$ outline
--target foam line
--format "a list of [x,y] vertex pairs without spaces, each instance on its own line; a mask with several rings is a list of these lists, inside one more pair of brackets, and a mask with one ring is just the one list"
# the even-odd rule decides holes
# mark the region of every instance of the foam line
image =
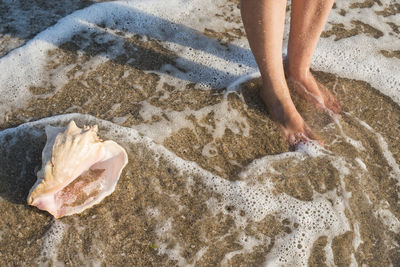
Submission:
[[[222,19],[215,16],[210,16],[210,12],[225,2],[221,0],[212,1],[208,0],[169,0],[167,6],[163,0],[137,1],[120,1],[95,4],[84,9],[77,11],[62,19],[55,25],[43,31],[25,45],[12,51],[0,60],[0,69],[7,70],[0,72],[0,114],[5,114],[11,110],[22,106],[31,96],[28,90],[29,86],[39,86],[47,79],[44,73],[44,67],[46,63],[47,51],[57,48],[61,43],[66,41],[79,31],[90,28],[89,24],[105,23],[107,27],[123,30],[130,34],[139,34],[160,40],[166,45],[176,50],[179,56],[177,62],[189,69],[188,73],[174,72],[179,78],[202,84],[220,87],[228,86],[231,91],[239,84],[249,78],[249,73],[257,72],[257,67],[245,38],[236,40],[234,45],[222,46],[214,39],[205,36],[201,33],[207,26],[221,27],[242,27],[242,25],[226,22]],[[389,48],[395,47],[400,42],[396,38],[386,35],[377,40],[361,34],[335,42],[330,38],[321,38],[315,53],[312,67],[318,70],[329,71],[344,77],[365,80],[400,104],[400,96],[399,92],[400,84],[400,65],[397,58],[385,58],[379,52],[383,42]],[[330,22],[343,20],[332,12]],[[382,23],[376,23],[377,27],[384,27]],[[197,6],[203,6],[202,10],[198,10]],[[353,12],[353,16],[360,16]]]
[[392,168],[391,176],[397,180],[397,185],[400,185],[400,168],[392,154],[387,143],[381,134],[377,132],[370,126],[365,122],[357,118],[355,118],[358,122],[368,130],[376,135],[378,142],[379,145],[382,151],[382,153],[390,167]]
[[261,76],[260,71],[252,73],[245,75],[244,75],[240,77],[236,80],[231,83],[227,86],[227,91],[236,91],[240,85],[248,81],[249,80],[257,78]]
[[0,71],[0,114],[5,114],[11,109],[21,107],[32,96],[27,89],[31,86],[40,86],[43,82],[48,80],[45,73],[45,68],[47,56],[47,51],[55,49],[62,43],[68,40],[75,34],[83,30],[95,30],[94,24],[106,23],[107,27],[121,30],[129,34],[139,34],[162,41],[169,48],[180,54],[176,62],[187,70],[185,74],[175,70],[172,74],[181,79],[188,81],[221,88],[244,74],[255,70],[255,64],[250,50],[245,47],[231,44],[227,47],[220,44],[214,39],[204,36],[199,30],[183,25],[180,21],[184,22],[186,11],[201,3],[197,1],[189,1],[171,0],[168,5],[168,10],[157,8],[165,6],[158,1],[120,1],[96,4],[81,10],[77,11],[62,19],[55,25],[43,31],[25,45],[12,51],[0,60],[0,69],[8,71]]
[[[182,175],[187,176],[197,175],[201,177],[204,184],[210,189],[220,194],[225,205],[234,205],[236,210],[235,221],[245,229],[245,222],[239,214],[239,210],[244,210],[249,218],[254,221],[259,221],[269,214],[279,214],[280,218],[290,218],[299,224],[298,228],[291,234],[276,240],[275,244],[267,259],[266,264],[283,264],[306,265],[313,242],[321,235],[340,234],[350,229],[344,211],[344,207],[341,201],[332,204],[326,197],[317,193],[312,202],[302,201],[285,194],[274,195],[274,187],[268,179],[261,183],[254,183],[254,178],[260,174],[268,176],[269,168],[263,169],[271,161],[289,157],[302,159],[304,153],[298,152],[266,157],[257,161],[246,171],[240,174],[244,180],[231,182],[200,167],[197,163],[185,160],[181,158],[161,145],[157,144],[150,138],[141,135],[134,129],[122,127],[106,121],[100,120],[88,115],[70,114],[56,116],[24,124],[16,128],[0,131],[0,137],[7,133],[13,133],[35,127],[42,127],[46,124],[66,124],[69,120],[73,119],[82,123],[98,124],[112,139],[117,139],[123,143],[142,143],[149,149],[175,165]],[[329,198],[334,199],[334,192]],[[322,223],[315,223],[323,218]],[[303,249],[297,248],[299,243]],[[220,212],[226,212],[222,207]],[[307,239],[302,238],[307,235]]]
[[[375,49],[369,45],[365,44],[365,37],[361,36],[356,36],[351,38],[342,40],[335,42],[329,39],[320,39],[320,43],[315,52],[314,59],[312,67],[317,70],[334,73],[342,77],[346,78],[366,81],[386,95],[390,97],[398,104],[400,104],[400,67],[399,60],[395,58],[388,59],[377,53]],[[358,46],[354,44],[362,44],[362,49]]]

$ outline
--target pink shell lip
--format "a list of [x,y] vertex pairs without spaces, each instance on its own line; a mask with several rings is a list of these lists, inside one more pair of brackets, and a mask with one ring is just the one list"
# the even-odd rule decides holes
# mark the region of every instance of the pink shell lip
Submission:
[[[97,126],[92,127],[78,128],[72,120],[64,130],[55,131],[54,128],[48,131],[46,126],[47,142],[42,154],[43,165],[42,170],[38,172],[38,179],[36,183],[32,188],[27,200],[28,204],[49,212],[56,218],[79,213],[97,204],[114,191],[117,183],[122,172],[128,161],[128,157],[126,152],[120,145],[110,140],[102,142],[97,135]],[[62,175],[70,173],[69,170],[64,170],[63,168],[67,159],[62,160],[62,154],[65,149],[65,155],[72,156],[83,156],[82,163],[75,159],[70,161],[69,166],[75,167],[80,171],[73,176],[54,176],[54,172]],[[53,153],[57,144],[63,150],[56,152],[55,160]],[[84,146],[81,150],[75,148],[78,144]],[[93,157],[86,155],[86,152],[95,154]],[[82,165],[82,167],[76,167],[76,162]],[[68,190],[68,194],[60,192]],[[87,148],[93,144],[93,149]],[[83,138],[90,138],[87,142]],[[46,146],[51,144],[51,149]],[[47,154],[51,152],[51,157]],[[75,151],[78,155],[74,155]]]

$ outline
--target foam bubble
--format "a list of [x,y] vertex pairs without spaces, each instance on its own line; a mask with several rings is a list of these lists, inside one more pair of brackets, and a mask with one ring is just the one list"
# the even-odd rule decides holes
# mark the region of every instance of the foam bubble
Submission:
[[381,221],[392,231],[397,234],[399,233],[400,229],[400,222],[392,212],[388,209],[378,209],[377,212],[382,219]]
[[296,147],[296,151],[299,151],[308,154],[309,156],[316,157],[322,155],[324,150],[322,146],[319,145],[317,141],[309,140],[306,142],[300,142]]
[[61,242],[64,234],[68,227],[67,225],[56,219],[52,224],[48,231],[44,234],[43,241],[42,250],[40,256],[37,260],[37,264],[41,265],[47,262],[54,266],[64,266],[64,262],[59,262],[57,258],[57,252],[58,246]]
[[[45,71],[47,52],[56,48],[76,34],[83,31],[94,32],[107,32],[109,37],[102,37],[104,42],[112,38],[118,41],[117,35],[113,28],[122,28],[127,32],[127,36],[137,34],[160,40],[166,48],[170,49],[179,55],[175,62],[181,67],[185,69],[185,73],[175,69],[170,74],[181,79],[196,83],[204,88],[215,87],[224,87],[231,81],[251,70],[254,72],[255,64],[250,50],[242,47],[246,45],[246,40],[226,46],[221,45],[214,39],[205,36],[200,33],[209,25],[221,25],[222,29],[226,27],[238,27],[237,23],[227,22],[223,19],[216,16],[209,18],[209,12],[213,12],[217,6],[223,6],[224,1],[194,1],[174,0],[165,5],[163,1],[119,1],[97,4],[76,12],[62,19],[55,25],[42,32],[25,45],[11,52],[6,56],[0,59],[0,67],[3,71],[0,76],[3,85],[0,92],[3,114],[11,109],[20,107],[32,96],[27,89],[31,86],[42,86],[44,81],[49,80]],[[62,69],[55,70],[55,85],[60,86],[66,83],[68,68]],[[121,42],[117,42],[117,44],[105,54],[96,56],[93,60],[106,60],[113,57],[121,48]],[[208,6],[199,11],[196,6]],[[100,28],[97,24],[104,24],[107,28]],[[208,18],[200,21],[192,19],[199,18]],[[188,10],[192,10],[192,16],[188,16]]]
[[363,170],[368,171],[366,165],[362,160],[363,159],[361,159],[357,157],[358,158],[355,158],[356,161],[360,166]]
[[[380,5],[374,5],[369,8],[349,8],[354,3],[351,1],[335,1],[337,9],[332,11],[328,19],[328,23],[326,28],[330,28],[331,23],[340,23],[344,25],[346,29],[354,28],[354,21],[359,21],[373,27],[382,32],[382,36],[378,38],[365,34],[360,34],[337,41],[333,41],[334,37],[326,38],[321,38],[315,52],[312,67],[318,70],[332,72],[342,77],[366,81],[386,95],[390,96],[394,101],[400,104],[400,75],[400,65],[397,58],[386,58],[381,52],[381,50],[397,51],[400,44],[400,40],[396,34],[386,34],[391,31],[389,23],[393,23],[400,24],[399,16],[393,16],[383,17],[376,14],[394,2],[389,0],[383,0]],[[345,17],[334,11],[342,9],[346,11]]]
[[[228,213],[224,207],[232,204],[235,208],[233,214],[236,223],[241,229],[245,229],[250,220],[255,222],[260,221],[269,214],[273,214],[281,220],[288,219],[292,222],[297,224],[297,228],[293,228],[291,233],[276,240],[273,248],[266,260],[266,264],[285,264],[306,265],[313,242],[321,235],[331,236],[343,233],[351,228],[344,213],[344,203],[339,200],[334,192],[329,192],[325,194],[315,194],[312,202],[302,201],[285,194],[275,194],[273,184],[267,179],[257,183],[257,176],[261,175],[266,177],[270,176],[269,168],[273,163],[282,159],[301,160],[308,156],[301,152],[286,153],[274,156],[269,156],[256,160],[251,164],[239,175],[243,180],[232,182],[199,167],[197,163],[186,161],[152,140],[148,137],[142,136],[136,130],[119,126],[109,122],[96,119],[88,115],[68,114],[53,117],[21,125],[17,129],[21,129],[48,124],[65,124],[72,119],[100,125],[100,129],[106,129],[108,138],[116,139],[131,144],[138,143],[143,144],[156,154],[168,161],[176,167],[180,175],[188,176],[195,175],[202,177],[203,183],[209,188],[222,195],[222,205],[210,200],[207,205],[214,208],[214,212]],[[179,265],[187,265],[185,259],[181,256],[182,248],[178,243],[172,248],[167,248],[167,245],[160,241],[157,245],[159,253],[166,253],[172,259],[177,260]],[[172,221],[168,220],[158,226],[157,234],[161,240],[171,234]],[[243,239],[237,241],[242,243],[249,249],[255,246],[259,239],[247,241]],[[260,234],[260,239],[268,243],[268,238]],[[240,211],[245,211],[245,216],[240,215]],[[334,199],[333,203],[327,199]],[[338,160],[338,166],[342,165]]]
[[383,155],[391,168],[392,168],[391,176],[395,179],[397,180],[397,184],[400,185],[400,168],[393,156],[393,155],[389,149],[387,143],[381,134],[377,132],[365,122],[357,118],[356,119],[357,121],[368,130],[376,135],[377,139],[378,139],[378,143],[383,153]]
[[[177,64],[186,70],[184,74],[175,69],[171,75],[184,80],[188,79],[200,85],[218,87],[228,86],[229,90],[236,86],[235,81],[240,82],[238,78],[250,73],[257,73],[256,65],[246,39],[238,37],[233,39],[230,45],[222,46],[215,40],[200,34],[207,28],[222,31],[233,27],[242,29],[241,22],[226,21],[218,16],[211,16],[215,11],[233,5],[222,0],[205,2],[198,0],[187,1],[173,0],[166,5],[161,1],[117,1],[110,3],[96,4],[67,16],[51,27],[39,34],[25,45],[11,52],[0,60],[0,68],[4,70],[0,75],[2,83],[1,91],[2,115],[12,108],[19,107],[32,97],[28,90],[29,86],[41,86],[44,80],[48,80],[44,71],[48,51],[54,49],[77,33],[83,30],[90,31],[100,30],[97,24],[105,23],[107,29],[100,29],[111,34],[105,41],[116,35],[114,29],[118,25],[127,30],[127,35],[138,34],[158,39],[167,47],[178,54]],[[360,79],[368,82],[400,104],[399,91],[400,79],[398,75],[400,68],[396,58],[387,58],[381,55],[381,50],[395,50],[400,40],[394,35],[384,35],[378,39],[362,34],[354,36],[335,42],[330,38],[321,38],[313,60],[313,67],[320,70],[329,71],[350,78]],[[338,1],[337,5],[347,10],[348,15],[343,17],[332,10],[328,23],[344,23],[346,27],[351,27],[353,20],[363,21],[365,17],[369,18],[368,23],[384,32],[389,29],[388,22],[398,22],[398,16],[379,17],[374,13],[382,8],[376,5],[369,9],[349,9],[350,2]],[[54,82],[58,87],[65,83],[65,70],[56,74]],[[117,44],[114,49],[110,50],[108,55],[98,56],[95,60],[106,60],[114,55],[119,49]],[[382,7],[389,5],[390,0],[382,1]],[[239,16],[237,8],[231,8],[235,15]],[[361,48],[353,44],[363,44]]]
[[[155,1],[143,0],[139,1],[118,1],[95,5],[67,16],[54,26],[41,33],[23,47],[14,50],[0,60],[0,82],[0,121],[6,118],[8,112],[25,104],[32,96],[28,90],[30,86],[43,86],[49,78],[45,69],[48,57],[47,53],[83,30],[92,32],[103,31],[96,24],[105,23],[109,34],[103,41],[117,38],[113,28],[123,27],[129,36],[136,34],[161,41],[162,46],[178,54],[176,62],[178,67],[166,64],[159,70],[151,71],[160,75],[160,80],[182,88],[190,82],[198,83],[197,88],[227,87],[232,91],[241,83],[256,76],[257,69],[245,38],[238,38],[225,46],[211,38],[206,37],[201,33],[207,28],[221,31],[230,27],[243,27],[234,21],[228,22],[214,15],[221,5],[228,9],[233,4],[220,0],[186,0]],[[350,192],[345,191],[344,176],[351,174],[349,164],[342,158],[329,157],[333,166],[338,170],[340,178],[341,199],[334,192],[315,194],[312,202],[301,201],[285,194],[275,195],[273,184],[267,180],[257,183],[255,177],[277,175],[278,171],[273,168],[273,162],[288,159],[294,162],[303,160],[308,157],[328,157],[326,151],[305,146],[296,152],[264,157],[254,161],[239,175],[241,181],[231,182],[201,168],[195,163],[183,160],[153,141],[160,143],[173,132],[185,127],[194,128],[185,117],[192,114],[198,119],[214,110],[217,123],[216,128],[212,130],[214,139],[222,136],[227,127],[233,132],[248,135],[249,128],[245,119],[229,107],[225,98],[220,104],[195,111],[171,112],[173,118],[170,123],[149,123],[137,126],[136,130],[122,127],[84,115],[74,114],[53,117],[22,125],[15,129],[9,129],[0,132],[0,136],[51,123],[62,124],[72,119],[99,124],[108,130],[107,134],[116,139],[121,139],[127,143],[141,143],[176,166],[182,175],[200,175],[207,186],[222,195],[222,204],[212,198],[206,203],[213,213],[225,212],[224,205],[234,205],[237,211],[244,210],[246,217],[235,213],[235,222],[244,229],[250,220],[260,221],[268,214],[277,214],[282,219],[287,219],[300,225],[292,233],[279,239],[266,260],[266,264],[305,265],[313,242],[321,235],[328,235],[328,244],[325,248],[328,264],[334,265],[331,245],[333,236],[351,230],[344,212],[345,208],[349,209]],[[345,77],[366,81],[400,104],[400,67],[396,58],[385,58],[380,51],[399,49],[399,36],[386,34],[378,39],[363,34],[333,42],[333,37],[320,39],[312,65],[317,70],[329,71]],[[388,21],[400,25],[399,16],[379,17],[375,14],[392,1],[382,0],[382,6],[375,5],[370,9],[350,9],[349,5],[355,1],[336,1],[338,8],[347,10],[348,15],[343,17],[332,11],[328,22],[343,23],[347,29],[352,27],[352,20],[369,20],[368,24],[385,32],[389,30]],[[56,260],[56,249],[67,226],[56,220],[44,238],[44,249],[46,256]],[[400,169],[382,136],[360,120],[365,128],[375,134],[386,161],[393,168],[392,176],[399,181]],[[166,244],[159,243],[159,253],[166,253],[181,265],[188,265],[181,255],[182,247],[178,244],[173,248],[167,248]],[[105,54],[95,57],[84,66],[84,70],[88,70],[116,55],[122,43],[118,43]],[[399,222],[389,209],[380,209],[378,214],[392,231],[398,232]],[[241,234],[237,241],[246,249],[250,250],[260,242],[268,243],[269,239],[262,235],[257,240]],[[55,75],[52,81],[56,87],[60,87],[67,82],[66,74],[72,66],[62,66],[54,71]],[[160,115],[163,111],[143,101],[142,118],[149,120],[155,115]],[[355,249],[362,243],[357,222],[352,229],[355,233],[353,244]],[[348,137],[342,132],[343,137],[359,151],[365,150],[361,142]],[[159,236],[170,233],[171,221],[159,227]],[[203,149],[203,155],[211,157],[212,142]],[[362,169],[367,169],[361,159],[355,159]],[[225,257],[226,262],[237,254],[233,252]],[[128,118],[115,118],[115,122],[122,123]],[[148,210],[149,214],[157,215],[157,211]],[[233,114],[228,120],[227,113]],[[236,8],[234,16],[239,16]],[[201,257],[203,250],[196,257]]]
[[242,232],[240,234],[237,239],[238,243],[242,246],[241,250],[234,251],[226,254],[224,258],[221,262],[222,267],[223,266],[227,266],[229,265],[229,261],[235,256],[239,254],[252,252],[254,248],[260,245],[264,245],[268,244],[268,246],[271,242],[270,238],[263,235],[259,235],[258,238],[252,237],[254,236],[249,236]]

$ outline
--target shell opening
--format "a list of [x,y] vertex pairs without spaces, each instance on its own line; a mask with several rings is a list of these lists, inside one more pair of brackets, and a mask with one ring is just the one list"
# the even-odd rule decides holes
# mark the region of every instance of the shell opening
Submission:
[[125,162],[123,153],[106,160],[98,162],[93,165],[61,190],[54,194],[54,199],[55,203],[58,208],[55,217],[59,217],[79,212],[90,206],[94,205],[101,201],[106,196],[110,194],[115,188],[120,172],[123,167]]

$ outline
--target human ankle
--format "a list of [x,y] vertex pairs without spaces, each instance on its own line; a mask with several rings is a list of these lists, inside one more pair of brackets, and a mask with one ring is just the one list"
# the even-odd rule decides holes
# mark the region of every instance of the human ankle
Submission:
[[262,99],[268,110],[274,118],[280,120],[278,121],[282,121],[282,119],[287,117],[287,115],[293,113],[293,112],[297,112],[292,100],[290,97],[291,96],[287,97],[278,96],[273,93],[269,92],[260,92],[260,95]]
[[286,87],[281,87],[281,88],[277,90],[277,87],[273,88],[272,87],[264,86],[260,92],[260,95],[264,102],[267,106],[281,106],[286,109],[287,108],[293,105],[294,105],[291,98],[289,91]]
[[287,78],[295,80],[301,82],[303,82],[310,78],[311,74],[310,69],[308,66],[301,67],[300,64],[296,65],[288,60],[287,61],[285,65],[285,74]]

